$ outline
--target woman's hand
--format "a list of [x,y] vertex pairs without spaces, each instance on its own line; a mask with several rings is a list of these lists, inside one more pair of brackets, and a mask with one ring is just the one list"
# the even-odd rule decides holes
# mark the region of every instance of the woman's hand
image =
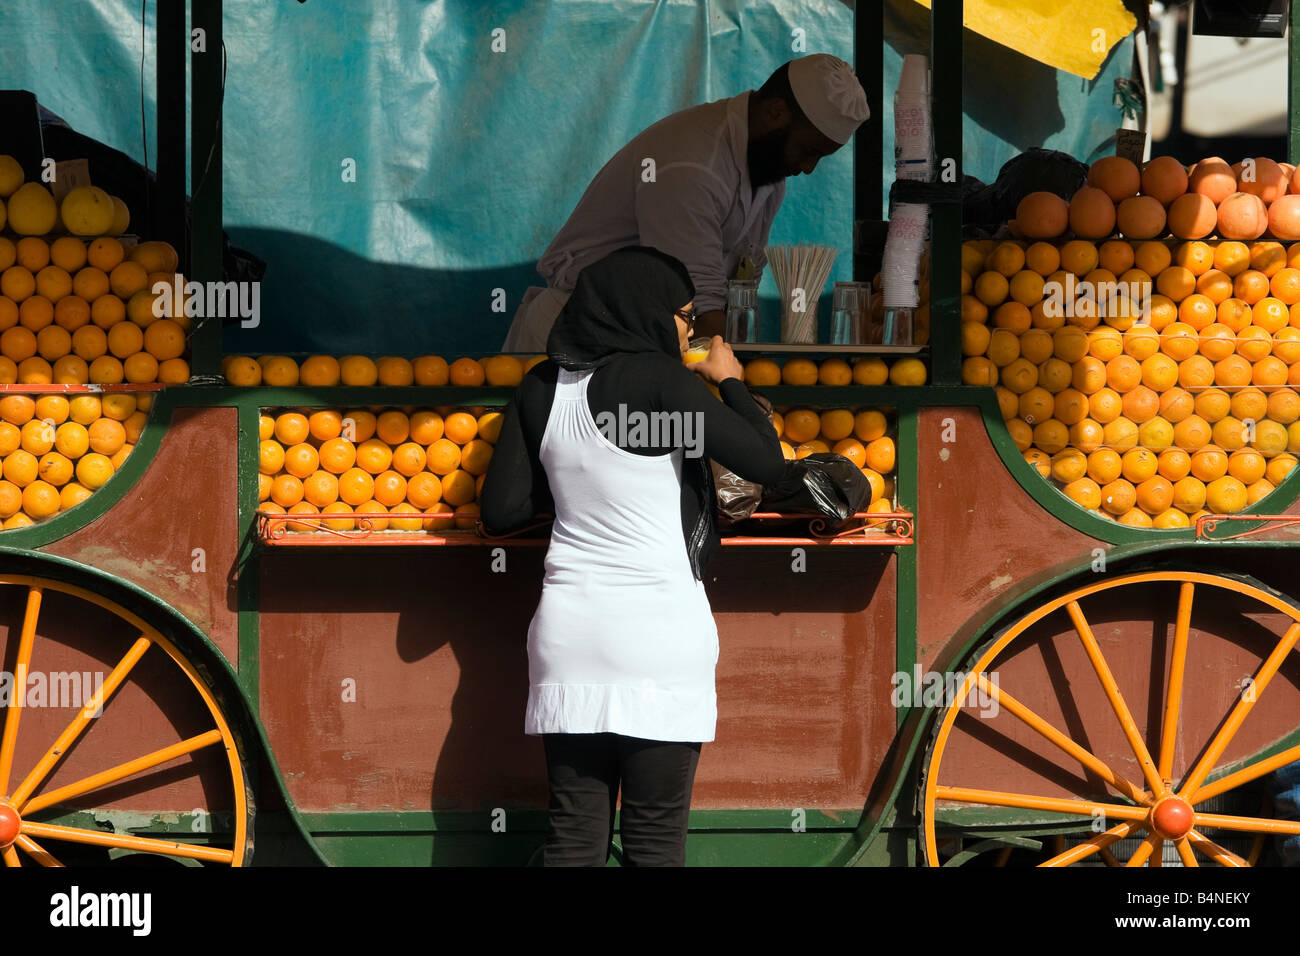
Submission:
[[710,384],[717,386],[723,381],[730,378],[737,378],[743,380],[743,367],[727,343],[719,335],[712,336],[708,357],[689,366]]

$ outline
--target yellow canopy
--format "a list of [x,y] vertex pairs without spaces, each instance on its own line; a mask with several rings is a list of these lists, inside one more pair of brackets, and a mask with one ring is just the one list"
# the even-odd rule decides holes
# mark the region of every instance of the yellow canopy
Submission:
[[[1122,0],[964,0],[963,24],[966,28],[1054,68],[1090,79],[1095,77],[1112,47],[1136,28],[1136,19],[1124,6]],[[929,9],[931,0],[915,0]]]

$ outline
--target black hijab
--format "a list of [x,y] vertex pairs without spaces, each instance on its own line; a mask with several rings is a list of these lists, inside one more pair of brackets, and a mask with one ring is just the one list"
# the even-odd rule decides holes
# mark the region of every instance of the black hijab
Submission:
[[679,341],[672,315],[695,297],[694,286],[686,269],[679,260],[651,247],[633,246],[617,250],[580,271],[572,294],[553,325],[546,347],[551,361],[568,370],[594,368],[621,354],[662,351],[675,359],[680,358]]
[[[566,370],[594,369],[621,355],[659,351],[679,361],[681,353],[673,313],[695,298],[695,288],[687,270],[679,260],[652,247],[629,246],[613,252],[579,272],[572,294],[552,327],[546,346],[549,359]],[[688,555],[696,579],[702,580],[703,567],[718,548],[712,470],[705,455],[683,458],[682,524]]]

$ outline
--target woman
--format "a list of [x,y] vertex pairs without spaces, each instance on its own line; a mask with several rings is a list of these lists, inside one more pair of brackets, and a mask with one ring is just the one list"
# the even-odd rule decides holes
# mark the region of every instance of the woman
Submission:
[[[621,787],[624,865],[683,865],[689,798],[702,744],[715,738],[717,633],[702,580],[704,565],[718,545],[709,457],[752,482],[773,483],[787,470],[776,433],[741,381],[742,367],[718,336],[708,358],[688,368],[681,363],[694,323],[692,282],[683,264],[656,249],[629,246],[584,269],[548,340],[549,358],[524,377],[509,407],[482,495],[482,521],[490,533],[505,533],[544,511],[556,515],[546,558],[543,592],[528,635],[530,685],[524,732],[543,736],[551,792],[544,865],[605,865],[610,848],[617,796]],[[674,412],[679,428],[636,428],[634,423],[670,423]],[[719,388],[723,402],[711,395],[701,378]]]

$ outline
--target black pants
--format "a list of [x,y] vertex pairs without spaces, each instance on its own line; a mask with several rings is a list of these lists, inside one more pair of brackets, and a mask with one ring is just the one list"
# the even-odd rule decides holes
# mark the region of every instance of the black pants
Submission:
[[543,734],[550,791],[548,834],[544,850],[544,866],[605,866],[611,849],[617,798],[622,787],[621,835],[625,866],[683,866],[691,790],[702,744],[646,740],[609,733],[590,734]]

